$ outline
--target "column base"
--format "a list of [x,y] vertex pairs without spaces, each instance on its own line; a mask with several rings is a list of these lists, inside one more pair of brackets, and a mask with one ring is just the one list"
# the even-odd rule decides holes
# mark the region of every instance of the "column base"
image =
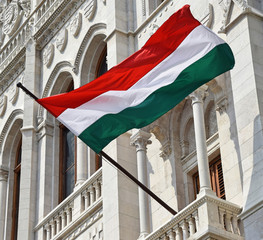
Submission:
[[212,189],[208,188],[204,188],[202,189],[201,189],[199,193],[197,195],[197,199],[199,199],[206,195],[213,196],[214,196],[215,198],[216,194]]
[[143,233],[141,233],[138,239],[139,240],[143,240],[150,234],[145,232]]

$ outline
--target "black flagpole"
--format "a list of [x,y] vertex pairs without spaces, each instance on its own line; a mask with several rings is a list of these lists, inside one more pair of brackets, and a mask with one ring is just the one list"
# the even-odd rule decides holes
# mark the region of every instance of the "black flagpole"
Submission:
[[[155,194],[152,191],[139,181],[131,174],[124,168],[118,163],[114,160],[108,155],[104,152],[102,150],[99,154],[102,156],[118,169],[123,173],[135,183],[140,187],[154,199],[167,210],[173,215],[175,215],[178,213],[174,210],[169,206]],[[17,87],[21,88],[23,91],[35,100],[39,100],[38,99],[35,95],[22,85],[23,84],[19,82],[18,84],[17,82]]]
[[156,195],[148,188],[143,184],[139,181],[131,174],[118,163],[114,160],[108,155],[104,152],[102,150],[99,154],[102,156],[121,171],[123,173],[140,187],[154,199],[167,210],[173,215],[175,215],[178,213],[169,206],[162,200]]

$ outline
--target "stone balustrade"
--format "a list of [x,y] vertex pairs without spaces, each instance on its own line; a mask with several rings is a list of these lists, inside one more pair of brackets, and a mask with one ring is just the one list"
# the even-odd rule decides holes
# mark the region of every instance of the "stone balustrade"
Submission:
[[67,236],[67,233],[71,231],[76,228],[76,222],[83,218],[83,223],[86,216],[98,215],[98,211],[102,210],[102,200],[101,196],[102,178],[102,170],[100,169],[76,190],[68,197],[62,202],[40,222],[35,228],[36,235],[36,239],[46,239],[44,240],[58,239],[62,236]]
[[176,215],[169,221],[146,237],[145,240],[180,240],[203,239],[235,239],[240,240],[245,238],[242,235],[242,227],[238,219],[238,215],[242,210],[236,205],[211,195],[205,195],[200,197],[185,208]]
[[25,44],[28,36],[27,35],[28,30],[30,27],[30,23],[27,21],[19,31],[9,40],[9,44],[6,44],[4,48],[0,51],[0,70],[3,70],[19,53],[24,47]]

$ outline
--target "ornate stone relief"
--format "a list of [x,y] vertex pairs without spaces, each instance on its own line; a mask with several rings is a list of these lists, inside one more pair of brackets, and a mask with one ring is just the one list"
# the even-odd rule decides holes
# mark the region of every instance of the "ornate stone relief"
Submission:
[[217,110],[220,114],[221,115],[226,112],[226,110],[228,105],[228,101],[226,96],[223,97],[223,98],[218,101],[217,100],[216,107],[216,112]]
[[82,14],[80,13],[78,13],[72,20],[70,23],[70,30],[71,34],[75,37],[79,34],[81,28],[82,22]]
[[84,9],[84,16],[90,21],[92,20],[95,14],[97,7],[97,0],[89,0],[85,8]]
[[159,26],[156,24],[150,24],[150,26],[149,26],[151,30],[150,35],[152,35],[158,30]]
[[245,11],[248,7],[248,5],[246,1],[244,0],[218,0],[219,3],[223,11],[223,15],[222,26],[220,29],[223,33],[226,27],[230,22],[230,15],[229,17],[231,5],[234,3],[243,11]]
[[50,43],[52,44],[50,44],[44,49],[43,54],[43,60],[44,66],[45,64],[48,68],[50,66],[53,60],[54,56],[54,44]]
[[5,113],[7,105],[7,96],[6,95],[2,95],[0,98],[0,117],[3,117]]
[[161,151],[159,155],[161,157],[165,160],[167,160],[169,157],[172,151],[171,147],[170,136],[169,126],[170,112],[169,112],[151,124],[147,127],[146,128],[149,132],[153,133],[157,139],[158,139],[162,146],[161,145],[160,151]]
[[205,12],[201,18],[200,17],[200,22],[207,27],[210,28],[212,24],[214,16],[213,12],[213,8],[212,4],[209,3],[208,7],[205,11]]
[[58,35],[56,41],[56,48],[61,52],[63,52],[67,44],[68,38],[68,30],[66,29],[62,30]]
[[27,17],[30,15],[31,9],[31,1],[29,0],[18,0],[18,3],[23,10],[26,18]]
[[8,35],[11,36],[17,29],[20,23],[22,17],[22,13],[21,8],[17,2],[11,2],[5,9],[2,14],[3,22],[3,33]]
[[18,98],[19,92],[19,88],[15,85],[19,82],[23,83],[24,81],[24,74],[23,72],[11,86],[10,86],[9,90],[8,94],[9,92],[9,101],[13,104],[15,104]]

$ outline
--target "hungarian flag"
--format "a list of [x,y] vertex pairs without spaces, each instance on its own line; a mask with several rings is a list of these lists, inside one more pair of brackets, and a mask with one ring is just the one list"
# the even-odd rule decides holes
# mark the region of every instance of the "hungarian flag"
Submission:
[[226,43],[210,30],[202,25],[192,16],[189,5],[186,5],[170,17],[150,38],[142,48],[97,79],[71,92],[40,99],[37,102],[49,111],[72,132],[98,153],[111,141],[128,130],[134,128],[141,128],[149,124],[170,110],[193,91],[205,83],[219,75],[233,68],[234,64],[234,59],[231,49]]

